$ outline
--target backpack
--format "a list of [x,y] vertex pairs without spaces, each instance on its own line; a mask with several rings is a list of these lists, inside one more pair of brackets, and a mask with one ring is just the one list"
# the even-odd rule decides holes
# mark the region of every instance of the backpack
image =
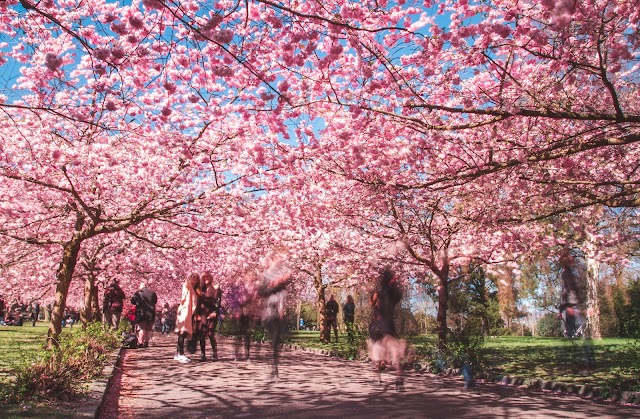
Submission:
[[197,344],[195,337],[193,337],[187,341],[187,349],[191,354],[195,354],[196,350],[196,342]]
[[138,345],[137,338],[135,334],[128,334],[123,340],[122,347],[128,349],[137,349]]

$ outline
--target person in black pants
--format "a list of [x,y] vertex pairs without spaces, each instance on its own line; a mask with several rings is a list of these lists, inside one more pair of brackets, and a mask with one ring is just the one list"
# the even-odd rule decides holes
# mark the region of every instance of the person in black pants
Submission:
[[31,317],[32,322],[32,326],[34,326],[34,328],[39,317],[40,310],[40,306],[38,302],[37,301],[33,303],[33,307]]
[[173,359],[181,363],[186,363],[191,362],[189,358],[185,356],[184,352],[185,340],[193,336],[194,327],[193,322],[193,315],[197,306],[197,295],[196,288],[199,286],[200,278],[197,273],[191,273],[183,284],[181,299],[176,316],[176,332],[178,333],[177,352]]
[[353,342],[355,338],[354,321],[355,323],[355,303],[353,298],[351,295],[347,295],[347,301],[343,307],[343,318],[346,327],[348,339],[349,342]]
[[325,322],[327,342],[330,342],[331,333],[331,329],[333,329],[335,337],[335,341],[338,342],[337,317],[339,309],[339,305],[335,299],[334,295],[331,295],[329,301],[325,305]]
[[215,334],[220,315],[221,307],[222,291],[218,283],[214,284],[211,273],[205,271],[200,280],[200,288],[201,292],[198,296],[198,301],[196,310],[194,314],[195,328],[195,333],[199,341],[201,354],[200,361],[206,361],[205,349],[207,336],[212,347],[212,360],[217,360],[218,356]]
[[136,324],[138,328],[138,347],[148,347],[149,342],[153,328],[155,317],[155,306],[157,302],[157,296],[155,292],[148,288],[142,283],[139,290],[134,295],[130,302],[136,306]]

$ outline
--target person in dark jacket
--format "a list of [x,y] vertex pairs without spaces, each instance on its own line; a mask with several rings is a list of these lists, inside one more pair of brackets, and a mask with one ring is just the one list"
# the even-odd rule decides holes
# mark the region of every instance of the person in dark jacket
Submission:
[[119,326],[124,306],[125,293],[119,285],[118,280],[114,278],[107,288],[105,289],[103,303],[103,320],[107,328],[111,327],[116,330]]
[[353,342],[355,338],[354,321],[355,323],[355,303],[353,298],[351,295],[347,295],[347,301],[343,307],[343,318],[346,327],[348,339],[349,342]]
[[222,291],[218,283],[213,283],[213,278],[210,272],[204,272],[200,279],[200,283],[197,306],[194,314],[195,334],[198,339],[201,353],[200,357],[200,361],[206,361],[205,349],[207,337],[212,347],[212,360],[218,360],[217,345],[215,334],[220,315],[221,308]]
[[38,302],[36,301],[33,303],[31,317],[32,322],[32,326],[36,327],[36,322],[38,321],[40,310],[40,306]]
[[330,342],[331,334],[332,327],[334,332],[335,337],[335,341],[338,342],[337,318],[339,309],[339,306],[333,295],[331,295],[329,301],[325,305],[325,311],[326,337],[328,342]]
[[136,306],[136,321],[138,340],[138,347],[147,347],[152,334],[155,317],[155,306],[157,302],[157,296],[155,292],[146,287],[146,286],[143,282],[138,290],[131,299],[131,303]]

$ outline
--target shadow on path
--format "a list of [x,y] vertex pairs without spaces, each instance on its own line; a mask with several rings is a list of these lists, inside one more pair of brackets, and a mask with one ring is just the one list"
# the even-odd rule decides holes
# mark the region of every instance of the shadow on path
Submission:
[[127,350],[122,361],[122,367],[114,376],[99,419],[131,418],[264,418],[275,417],[314,418],[328,417],[341,418],[483,417],[528,418],[627,418],[640,416],[640,408],[584,400],[577,397],[536,392],[493,384],[478,383],[474,388],[464,389],[461,380],[441,378],[426,374],[410,373],[406,376],[404,391],[396,391],[394,374],[383,374],[383,383],[378,383],[370,364],[330,358],[311,353],[283,350],[277,381],[271,378],[269,350],[262,346],[250,362],[234,359],[234,347],[231,340],[219,338],[219,360],[181,364],[173,360],[176,336],[156,335],[148,349]]

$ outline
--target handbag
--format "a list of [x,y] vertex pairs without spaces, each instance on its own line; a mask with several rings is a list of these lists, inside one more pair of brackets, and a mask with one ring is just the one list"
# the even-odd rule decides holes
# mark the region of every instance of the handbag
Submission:
[[187,343],[187,349],[190,354],[195,354],[196,350],[196,341],[193,336],[192,338],[189,339]]

